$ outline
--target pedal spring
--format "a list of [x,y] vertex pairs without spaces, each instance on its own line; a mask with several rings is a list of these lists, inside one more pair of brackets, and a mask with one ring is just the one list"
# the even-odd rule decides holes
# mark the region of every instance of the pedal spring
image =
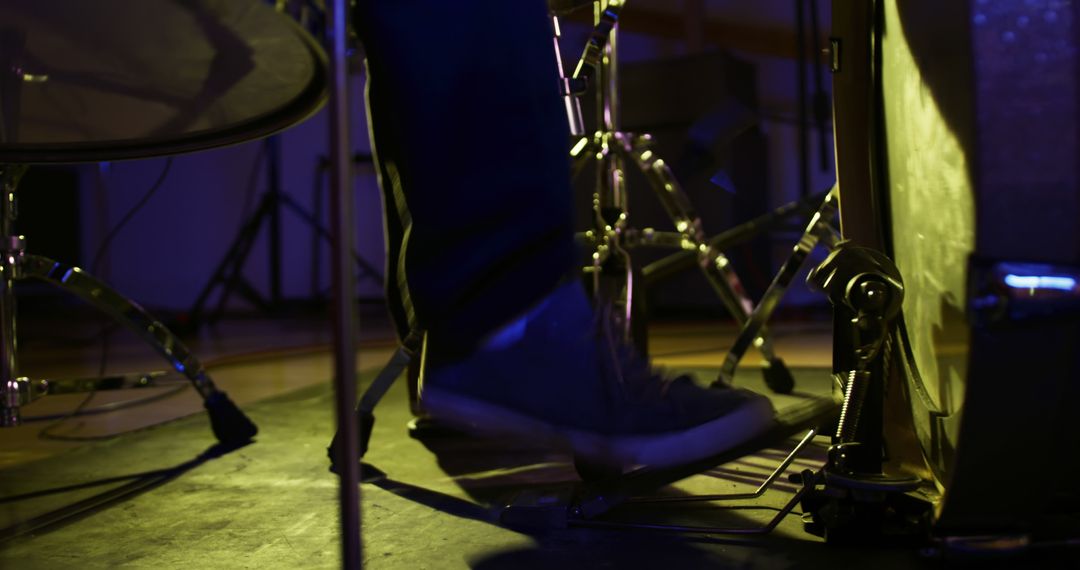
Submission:
[[869,385],[871,376],[869,371],[860,371],[854,370],[849,372],[844,399],[837,428],[836,437],[840,443],[848,443],[854,441],[861,411]]

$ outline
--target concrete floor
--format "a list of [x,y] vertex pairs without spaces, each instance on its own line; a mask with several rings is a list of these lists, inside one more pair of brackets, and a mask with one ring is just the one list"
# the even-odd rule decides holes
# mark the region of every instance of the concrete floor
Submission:
[[[217,449],[204,414],[192,412],[199,404],[191,390],[164,400],[111,414],[69,420],[59,432],[76,438],[128,431],[116,438],[87,441],[41,441],[41,422],[5,432],[0,448],[5,462],[0,475],[0,568],[334,568],[339,566],[338,479],[328,471],[325,448],[333,431],[329,355],[319,347],[326,330],[317,324],[258,322],[237,324],[216,339],[204,336],[197,346],[214,375],[261,428],[256,442],[236,450]],[[839,549],[803,532],[798,515],[786,516],[773,534],[758,539],[577,528],[519,532],[498,525],[498,508],[523,489],[549,489],[579,482],[570,458],[563,453],[506,442],[453,437],[420,441],[409,437],[405,426],[410,417],[403,383],[398,383],[379,408],[368,461],[387,477],[362,487],[364,556],[367,568],[821,568],[834,564],[847,568],[912,568],[937,566],[910,549]],[[691,507],[627,507],[611,514],[623,519],[711,526],[755,526],[768,520],[796,489],[784,480],[762,498],[729,510],[710,505]],[[717,366],[729,334],[709,323],[655,327],[651,346],[659,361],[675,368]],[[720,493],[752,490],[768,475],[794,441],[715,468],[665,489],[664,493]],[[778,327],[778,348],[798,370],[799,392],[828,392],[826,327]],[[26,357],[36,366],[86,372],[96,351],[65,348],[48,357],[55,346]],[[369,328],[360,359],[366,381],[391,347],[386,336]],[[817,443],[793,468],[814,468],[822,461],[824,447]],[[146,365],[150,362],[119,344],[117,366]],[[750,366],[737,382],[764,390],[759,376]],[[799,397],[776,399],[780,408],[799,401]]]

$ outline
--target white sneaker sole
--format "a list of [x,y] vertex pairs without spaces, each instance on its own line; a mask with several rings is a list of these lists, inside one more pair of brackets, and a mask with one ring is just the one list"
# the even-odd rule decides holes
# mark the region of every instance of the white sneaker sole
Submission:
[[766,397],[754,400],[724,416],[688,430],[649,435],[616,436],[569,428],[562,428],[503,407],[428,386],[422,391],[423,408],[436,419],[475,434],[512,436],[532,442],[571,449],[578,458],[594,464],[623,469],[639,466],[662,468],[683,465],[727,451],[760,435],[774,424],[774,410]]

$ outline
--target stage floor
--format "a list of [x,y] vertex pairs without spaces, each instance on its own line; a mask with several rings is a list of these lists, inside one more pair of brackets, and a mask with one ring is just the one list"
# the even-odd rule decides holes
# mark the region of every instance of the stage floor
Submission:
[[[164,399],[105,414],[70,418],[58,424],[40,420],[2,432],[0,475],[0,568],[336,568],[339,563],[337,479],[328,469],[325,448],[334,430],[327,325],[316,320],[260,320],[226,322],[190,343],[217,381],[261,428],[255,443],[228,452],[216,448],[198,399],[190,389]],[[914,568],[929,564],[913,550],[832,549],[803,531],[797,509],[768,537],[746,538],[579,529],[521,533],[498,525],[497,508],[521,489],[572,485],[578,481],[570,456],[499,441],[453,438],[417,441],[404,428],[410,418],[404,382],[398,382],[376,412],[377,422],[367,460],[388,477],[362,486],[364,557],[368,568],[651,568],[819,568],[832,563],[843,567]],[[656,325],[651,329],[651,349],[657,363],[673,369],[717,369],[733,334],[730,325],[698,322]],[[49,377],[95,374],[101,349],[92,328],[57,333],[46,325],[23,346],[26,370]],[[753,526],[768,521],[797,488],[784,479],[760,500],[740,503],[740,509],[720,509],[715,506],[626,508],[618,516],[648,522],[673,521],[696,526]],[[823,324],[792,323],[775,326],[778,351],[797,372],[797,395],[828,393],[829,327]],[[753,491],[795,441],[715,468],[664,490],[668,493],[719,493]],[[358,364],[367,381],[393,351],[392,334],[381,318],[366,319]],[[161,369],[154,355],[127,338],[111,342],[109,372]],[[37,402],[23,410],[28,417],[69,413],[82,398],[67,395]],[[824,443],[816,443],[792,469],[815,468],[823,459]],[[736,382],[764,389],[753,355]],[[109,398],[140,398],[143,392],[129,392]],[[86,409],[109,401],[98,396]],[[42,431],[64,439],[41,439]]]

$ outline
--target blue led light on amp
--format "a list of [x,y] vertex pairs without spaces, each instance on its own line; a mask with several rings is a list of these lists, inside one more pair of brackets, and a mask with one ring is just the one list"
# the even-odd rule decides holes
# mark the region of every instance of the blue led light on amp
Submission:
[[1077,280],[1071,277],[1047,275],[1018,275],[1009,273],[1004,278],[1005,284],[1012,288],[1025,289],[1052,289],[1066,291],[1071,291],[1075,289],[1077,284]]
[[973,287],[970,292],[969,302],[970,315],[976,326],[993,326],[1004,323],[1017,323],[1039,320],[1050,320],[1080,322],[1080,267],[1039,263],[1011,262],[988,262],[975,260],[970,269]]

